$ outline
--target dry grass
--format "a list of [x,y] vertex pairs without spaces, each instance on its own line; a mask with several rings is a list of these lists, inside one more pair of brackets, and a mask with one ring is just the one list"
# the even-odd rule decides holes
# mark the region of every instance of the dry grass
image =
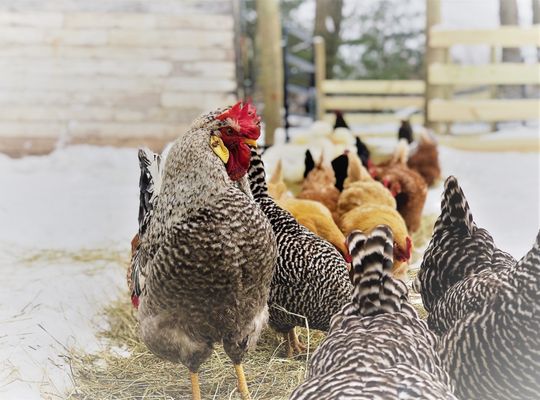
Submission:
[[[74,377],[75,389],[67,399],[191,399],[191,389],[187,369],[179,365],[164,361],[151,354],[138,337],[136,320],[130,303],[126,300],[113,304],[105,310],[110,326],[109,330],[99,333],[107,340],[108,348],[104,351],[94,354],[87,354],[83,352],[73,352],[69,356]],[[246,356],[244,366],[247,380],[253,399],[286,399],[295,387],[303,381],[307,363],[307,355],[300,355],[293,359],[284,358],[285,344],[275,333],[268,329],[263,334],[256,349]],[[219,345],[208,361],[201,368],[200,380],[203,399],[237,399],[236,380],[232,363]],[[311,332],[309,339],[312,348],[319,344],[325,335],[319,332]],[[303,342],[307,342],[305,328],[299,330]]]
[[[108,329],[99,333],[107,345],[103,351],[91,355],[82,351],[73,351],[68,356],[72,369],[75,388],[67,399],[109,400],[116,399],[191,399],[191,389],[187,369],[179,365],[164,361],[151,354],[138,337],[135,314],[126,294],[125,299],[110,305],[104,312],[109,324]],[[259,399],[270,400],[287,399],[291,392],[303,381],[309,356],[305,354],[289,359],[284,357],[286,349],[283,339],[268,328],[263,333],[257,347],[246,356],[244,367],[250,390],[254,400]],[[222,347],[218,346],[211,357],[201,368],[200,380],[203,399],[238,399],[234,370]],[[430,238],[436,215],[423,216],[421,228],[412,236],[416,248],[423,248]],[[94,250],[71,255],[73,259],[84,261],[93,261],[112,258],[124,264],[127,256]],[[315,331],[309,332],[310,353],[323,339],[325,334]],[[411,299],[421,316],[425,318],[425,311],[421,305],[419,295],[411,292]],[[40,253],[40,257],[61,258],[69,257],[70,253]],[[307,329],[297,329],[303,342],[307,341]],[[410,276],[413,280],[417,271],[411,271]],[[422,255],[416,254],[416,260]],[[30,261],[37,255],[31,255]]]
[[70,261],[81,263],[94,263],[97,261],[113,262],[125,265],[129,256],[127,252],[106,248],[93,248],[91,249],[80,249],[72,251],[61,249],[43,249],[28,253],[20,260],[24,263],[33,264],[33,263],[47,261],[47,262]]

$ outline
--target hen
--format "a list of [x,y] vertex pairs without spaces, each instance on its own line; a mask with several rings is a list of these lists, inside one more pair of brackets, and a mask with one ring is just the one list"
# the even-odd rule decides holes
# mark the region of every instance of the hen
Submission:
[[337,312],[348,301],[352,289],[345,260],[331,244],[317,236],[298,223],[292,215],[278,206],[268,194],[265,178],[264,165],[259,154],[253,148],[249,178],[253,194],[255,199],[270,222],[275,234],[278,250],[278,256],[272,281],[269,300],[269,322],[271,327],[285,336],[288,343],[288,355],[301,351],[303,347],[296,336],[294,328],[308,323],[310,328],[324,331],[328,330],[331,316]]
[[268,316],[267,301],[276,255],[276,245],[272,227],[252,197],[246,175],[250,160],[249,145],[253,145],[259,134],[259,118],[251,104],[239,103],[226,110],[216,110],[197,119],[186,133],[175,141],[166,159],[160,192],[153,209],[152,217],[133,258],[133,288],[134,304],[138,303],[138,316],[141,339],[155,355],[170,361],[182,363],[190,370],[193,398],[200,399],[198,373],[200,366],[210,355],[215,343],[223,343],[224,349],[233,362],[238,379],[238,387],[243,399],[249,399],[249,394],[241,363],[248,348],[256,342]]
[[326,206],[330,211],[335,221],[337,221],[338,217],[336,213],[337,204],[340,194],[339,190],[335,187],[335,176],[333,171],[331,168],[324,165],[324,155],[321,153],[320,159],[313,169],[311,170],[303,181],[301,190],[296,197],[299,199],[306,199],[320,202]]
[[278,200],[286,197],[288,192],[287,184],[286,186],[283,178],[282,161],[280,158],[277,163],[273,174],[271,178],[268,183],[268,189],[270,196],[276,200]]
[[441,214],[436,222],[432,238],[424,256],[418,278],[424,306],[428,312],[428,324],[441,338],[439,350],[443,363],[455,383],[457,396],[468,399],[537,399],[540,392],[540,259],[540,233],[531,251],[517,263],[513,257],[496,247],[490,234],[475,224],[466,199],[455,177],[449,177],[446,182],[441,207]]
[[336,224],[330,211],[324,205],[319,202],[305,199],[297,199],[288,194],[288,189],[283,179],[281,159],[275,167],[273,175],[267,183],[268,193],[276,202],[282,208],[291,213],[298,222],[307,228],[312,232],[330,242],[344,257],[348,262],[348,252],[345,245],[345,237]]
[[379,182],[374,181],[355,154],[349,153],[349,160],[348,177],[345,183],[345,188],[341,194],[338,203],[338,212],[340,216],[339,226],[345,236],[354,230],[361,230],[368,233],[377,226],[382,224],[389,225],[394,233],[395,240],[394,253],[394,266],[393,273],[395,277],[405,279],[408,268],[408,262],[412,253],[412,242],[403,219],[396,209],[396,203],[390,192]]
[[406,164],[412,169],[419,173],[423,178],[428,186],[433,185],[437,179],[439,179],[441,175],[441,170],[439,162],[437,144],[434,138],[430,136],[428,132],[424,131],[420,136],[420,138],[414,150],[413,149]]
[[387,226],[378,226],[367,238],[362,232],[354,231],[348,238],[349,250],[352,255],[354,272],[354,292],[350,301],[332,318],[330,330],[326,339],[316,350],[310,363],[307,380],[292,393],[291,400],[376,399],[455,399],[448,375],[441,366],[440,359],[435,350],[437,339],[429,330],[408,301],[407,289],[404,283],[391,277],[390,272],[392,264],[392,232]]
[[408,144],[402,139],[392,158],[388,161],[371,168],[372,175],[387,186],[396,200],[398,210],[405,220],[409,232],[415,232],[420,228],[422,211],[427,197],[427,185],[421,175],[411,169],[407,166]]

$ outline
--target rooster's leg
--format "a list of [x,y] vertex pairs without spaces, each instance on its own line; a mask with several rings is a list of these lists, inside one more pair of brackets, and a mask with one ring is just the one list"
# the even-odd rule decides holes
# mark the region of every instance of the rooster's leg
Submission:
[[200,390],[198,373],[196,372],[191,372],[190,370],[190,374],[192,389],[192,399],[195,400],[201,400],[201,395]]
[[238,389],[241,395],[242,400],[251,400],[251,398],[248,389],[247,384],[244,373],[242,364],[236,364],[234,365],[238,381]]
[[296,354],[300,354],[306,350],[306,346],[300,342],[300,341],[297,335],[294,326],[288,333],[284,334],[285,339],[287,342],[288,346],[288,350],[287,355],[289,358]]

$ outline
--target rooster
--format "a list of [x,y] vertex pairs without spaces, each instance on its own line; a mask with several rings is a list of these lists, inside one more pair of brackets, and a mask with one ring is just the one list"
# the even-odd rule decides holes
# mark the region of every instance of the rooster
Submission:
[[330,331],[324,342],[316,350],[310,363],[307,380],[292,393],[291,400],[340,399],[362,400],[373,399],[397,400],[402,399],[455,399],[448,374],[442,368],[440,359],[436,352],[437,338],[419,317],[407,298],[407,289],[404,283],[391,277],[393,232],[386,226],[377,226],[367,238],[361,231],[353,231],[348,238],[349,250],[352,256],[354,272],[354,292],[350,301],[332,318]]
[[328,330],[331,316],[337,312],[349,300],[352,287],[348,275],[347,265],[343,257],[330,243],[314,234],[298,223],[290,213],[284,210],[269,196],[266,184],[264,164],[256,149],[252,149],[252,158],[249,176],[252,191],[255,199],[269,220],[275,233],[278,250],[278,256],[272,281],[269,302],[269,322],[271,327],[284,336],[288,344],[288,355],[292,356],[295,352],[301,352],[304,348],[295,333],[295,326],[305,326],[306,320],[310,328],[324,331]]
[[151,351],[161,358],[185,365],[190,371],[193,399],[200,399],[198,372],[201,365],[210,355],[216,343],[223,343],[224,349],[233,362],[238,380],[238,387],[243,399],[249,399],[249,394],[241,362],[248,348],[255,343],[268,318],[267,300],[276,256],[275,238],[269,222],[253,199],[246,175],[250,161],[250,145],[254,145],[260,133],[258,117],[253,106],[240,102],[228,109],[215,111],[202,116],[194,122],[185,134],[175,141],[166,159],[160,193],[153,207],[152,215],[146,231],[142,234],[132,262],[132,296],[134,305],[138,306],[138,316],[141,338]]
[[496,247],[490,234],[475,224],[466,199],[455,177],[450,176],[446,181],[441,207],[441,214],[435,225],[432,239],[425,253],[416,284],[417,289],[419,284],[424,305],[428,313],[428,323],[431,329],[441,336],[439,351],[444,365],[455,383],[457,396],[468,399],[537,399],[540,389],[540,233],[532,250],[518,262],[512,256]]

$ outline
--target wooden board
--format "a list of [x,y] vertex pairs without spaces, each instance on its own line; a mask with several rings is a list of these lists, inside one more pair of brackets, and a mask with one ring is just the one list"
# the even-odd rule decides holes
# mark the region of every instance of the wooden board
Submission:
[[482,65],[459,65],[434,63],[429,68],[429,83],[437,85],[470,85],[497,84],[501,85],[508,84],[518,85],[519,84],[540,84],[540,64],[506,63]]
[[416,94],[423,95],[425,90],[425,82],[418,80],[324,80],[322,83],[322,89],[324,93],[331,94]]
[[429,43],[429,47],[449,47],[456,44],[471,45],[484,44],[493,46],[512,47],[518,47],[527,45],[540,46],[540,25],[534,25],[530,27],[504,26],[494,29],[466,29],[452,30],[432,28],[430,32]]
[[390,110],[398,108],[413,107],[420,109],[424,108],[424,97],[416,96],[394,96],[378,97],[342,96],[336,96],[330,97],[328,96],[324,98],[324,109],[329,110]]
[[446,122],[500,121],[523,120],[538,120],[540,117],[540,101],[536,99],[502,100],[441,100],[437,99],[429,102],[428,107],[428,111],[431,121]]
[[[374,124],[395,123],[400,121],[400,116],[394,113],[345,113],[344,116],[345,120],[350,124]],[[417,114],[419,115],[414,115],[410,118],[410,122],[414,124],[423,124],[424,120],[423,115]],[[335,121],[335,115],[331,113],[327,113],[323,119],[333,124]]]

